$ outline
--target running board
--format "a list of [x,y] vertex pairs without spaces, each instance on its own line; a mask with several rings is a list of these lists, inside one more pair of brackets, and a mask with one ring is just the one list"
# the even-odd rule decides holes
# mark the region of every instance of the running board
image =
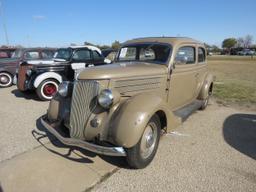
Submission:
[[203,101],[197,100],[193,102],[175,111],[174,112],[175,115],[181,118],[181,119],[183,123],[191,114],[197,110],[203,105]]

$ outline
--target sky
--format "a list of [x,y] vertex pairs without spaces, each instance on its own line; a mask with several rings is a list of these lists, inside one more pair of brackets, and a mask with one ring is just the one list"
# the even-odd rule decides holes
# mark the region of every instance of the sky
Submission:
[[102,45],[105,44],[109,45],[116,40],[123,42],[132,38],[154,36],[182,36],[191,37],[206,43],[220,46],[223,39],[230,37],[238,38],[249,34],[254,36],[254,44],[256,39],[256,0],[106,0],[21,0],[1,0],[3,13],[0,16],[0,45],[6,44],[6,40],[4,30],[3,23],[5,23],[7,30],[10,45],[20,45],[29,47],[36,46],[40,46],[61,47],[70,45],[70,43],[83,44],[84,41]]

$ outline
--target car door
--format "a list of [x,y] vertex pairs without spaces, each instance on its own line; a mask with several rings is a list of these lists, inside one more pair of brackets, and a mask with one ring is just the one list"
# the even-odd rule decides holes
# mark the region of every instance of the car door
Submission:
[[188,44],[189,45],[183,45],[178,47],[176,50],[174,61],[174,66],[170,79],[170,86],[169,91],[168,102],[172,110],[173,109],[174,110],[186,105],[193,101],[194,98],[195,100],[196,94],[197,80],[198,74],[196,70],[195,69],[197,65],[196,60],[196,47],[197,46]]

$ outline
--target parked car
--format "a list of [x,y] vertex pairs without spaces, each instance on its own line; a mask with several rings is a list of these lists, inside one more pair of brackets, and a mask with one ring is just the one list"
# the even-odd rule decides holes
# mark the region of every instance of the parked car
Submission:
[[243,49],[242,51],[238,51],[237,54],[240,55],[244,55],[242,56],[249,55],[255,55],[255,51],[248,49]]
[[47,61],[27,61],[21,64],[17,76],[17,88],[21,91],[35,90],[38,96],[41,100],[48,100],[52,99],[53,95],[57,92],[59,83],[66,80],[73,81],[81,69],[88,67],[102,65],[110,62],[101,55],[101,50],[96,47],[92,46],[70,46],[72,47],[58,49],[55,55],[53,60]]
[[13,83],[13,79],[20,64],[24,61],[47,60],[52,59],[53,56],[55,52],[55,49],[45,48],[21,48],[23,49],[18,49],[13,53],[11,58],[1,59],[0,60],[0,87],[8,87],[12,85]]
[[5,58],[10,58],[15,50],[17,49],[15,48],[0,48],[0,59]]
[[115,156],[125,156],[129,165],[133,168],[144,168],[152,161],[156,153],[161,133],[169,132],[177,126],[189,116],[194,110],[206,108],[213,88],[213,76],[207,71],[206,52],[204,44],[189,38],[174,38],[161,37],[157,38],[143,38],[131,40],[124,43],[119,51],[116,59],[113,64],[88,69],[81,72],[75,82],[64,81],[60,84],[58,92],[50,102],[47,114],[41,117],[41,124],[51,133],[64,144],[71,146],[77,146],[99,154]]

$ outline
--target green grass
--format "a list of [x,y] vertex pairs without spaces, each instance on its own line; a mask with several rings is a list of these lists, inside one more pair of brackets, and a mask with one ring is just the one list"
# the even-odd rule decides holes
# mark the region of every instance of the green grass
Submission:
[[216,81],[213,93],[216,98],[223,103],[228,103],[230,104],[235,103],[240,105],[247,104],[245,106],[252,105],[256,106],[256,57],[252,58],[247,56],[213,56],[208,58],[209,68],[210,72],[216,76]]

